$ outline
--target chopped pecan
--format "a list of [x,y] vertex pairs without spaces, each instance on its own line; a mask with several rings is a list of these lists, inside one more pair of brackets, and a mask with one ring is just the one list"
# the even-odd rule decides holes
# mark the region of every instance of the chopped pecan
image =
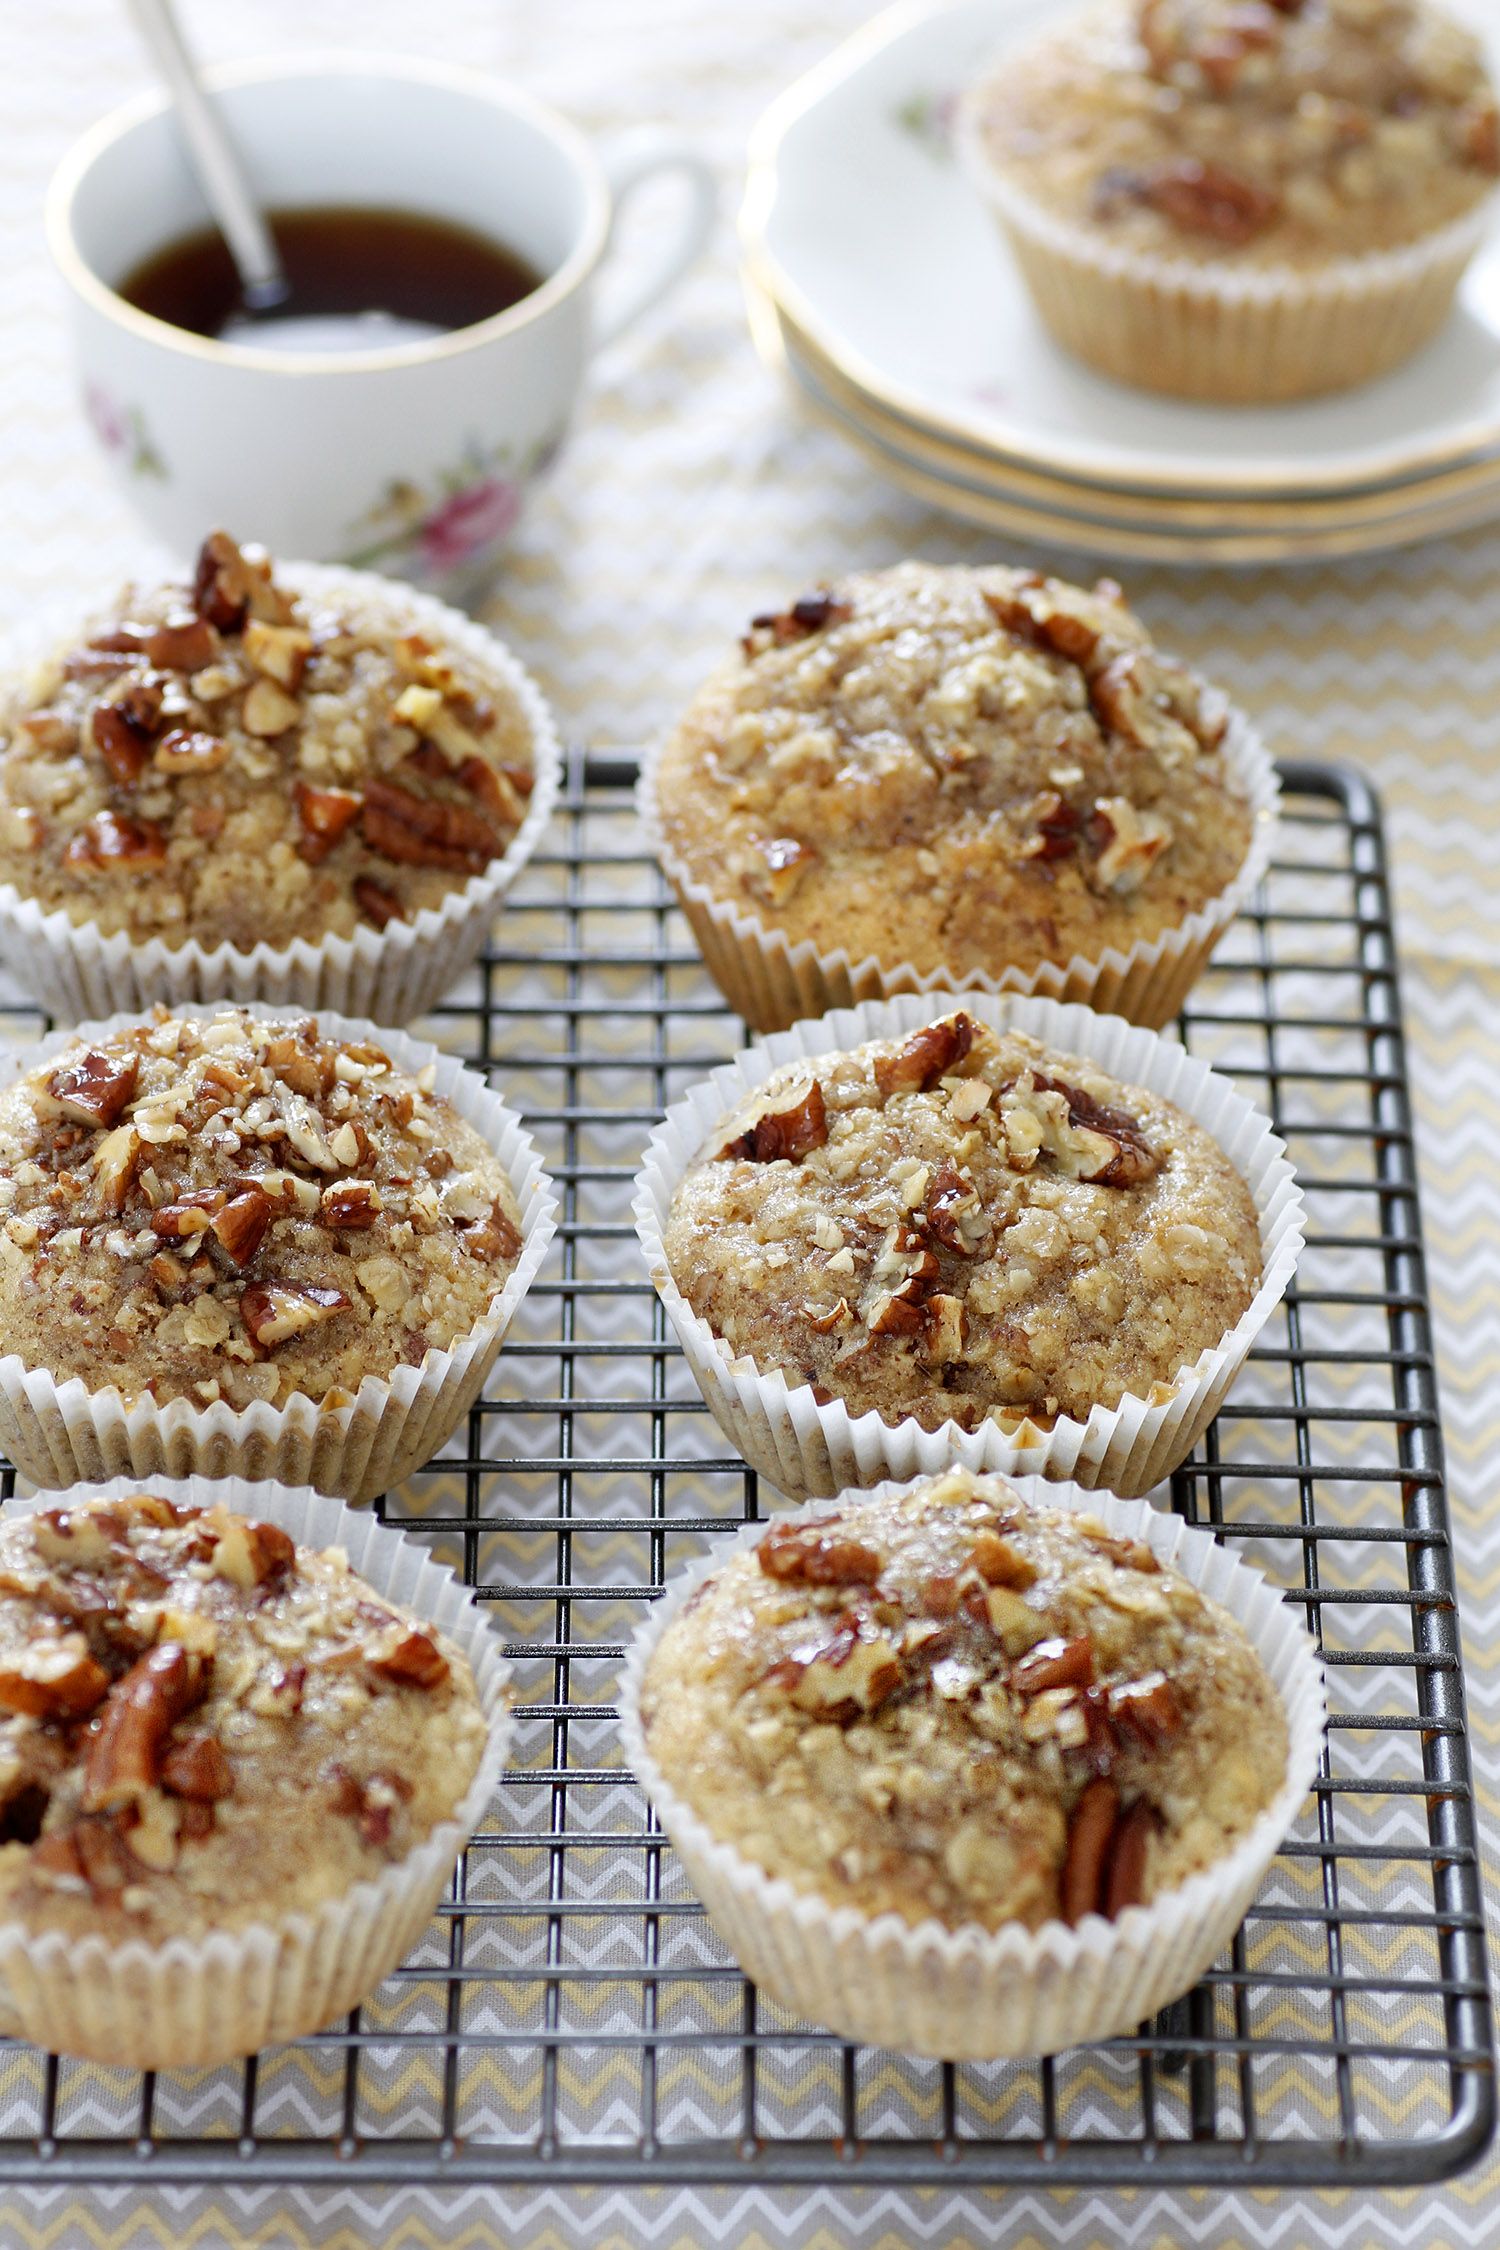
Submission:
[[411,1794],[411,1785],[400,1776],[375,1773],[361,1782],[339,1763],[326,1767],[324,1776],[331,1786],[331,1807],[335,1812],[354,1819],[365,1842],[376,1848],[389,1843],[396,1805]]
[[106,1695],[85,1765],[82,1800],[85,1812],[107,1811],[133,1802],[157,1780],[163,1744],[172,1726],[202,1697],[205,1671],[200,1660],[178,1641],[163,1641],[137,1660]]
[[1112,1780],[1098,1775],[1087,1783],[1074,1807],[1068,1829],[1065,1859],[1061,1875],[1060,1900],[1062,1919],[1075,1925],[1091,1912],[1101,1910],[1111,1842],[1119,1811],[1119,1792]]
[[469,1255],[485,1259],[506,1260],[515,1258],[521,1249],[523,1237],[504,1210],[500,1200],[496,1197],[486,1218],[477,1224],[463,1227],[460,1238],[464,1249]]
[[496,819],[511,827],[518,827],[525,816],[525,806],[510,777],[512,769],[496,766],[476,753],[463,758],[455,769],[454,778]]
[[1074,1154],[1079,1168],[1073,1174],[1086,1182],[1124,1188],[1142,1184],[1154,1177],[1160,1167],[1139,1120],[1121,1108],[1100,1104],[1082,1090],[1033,1070],[1032,1081],[1037,1093],[1059,1093],[1067,1103],[1069,1126],[1084,1139]]
[[248,547],[243,550],[225,533],[217,530],[205,539],[197,557],[192,600],[198,613],[224,632],[238,632],[250,614],[265,622],[287,624],[294,618],[291,604],[273,584],[268,561],[259,550]]
[[757,841],[755,848],[765,863],[766,872],[761,885],[772,904],[781,904],[792,896],[815,856],[811,849],[794,838],[778,836]]
[[804,1089],[786,1099],[786,1106],[766,1110],[719,1151],[719,1160],[743,1159],[764,1164],[782,1159],[794,1162],[827,1143],[828,1131],[825,1100],[821,1083],[813,1078]]
[[295,796],[300,821],[304,832],[299,847],[300,855],[312,865],[321,862],[359,815],[364,801],[359,793],[339,788],[317,788],[300,779],[295,783]]
[[20,730],[28,737],[33,748],[49,755],[69,755],[77,748],[79,737],[77,724],[61,712],[45,709],[23,714],[18,722]]
[[879,1551],[857,1540],[837,1535],[838,1516],[809,1522],[774,1524],[756,1548],[761,1572],[778,1581],[830,1586],[873,1585],[880,1576],[882,1563]]
[[1145,1800],[1137,1800],[1115,1823],[1109,1847],[1101,1909],[1111,1919],[1144,1900],[1146,1863],[1149,1843],[1156,1824],[1154,1813]]
[[152,1212],[151,1229],[160,1237],[170,1240],[192,1239],[209,1231],[214,1217],[228,1202],[228,1194],[223,1188],[188,1191],[171,1204],[162,1205]]
[[1500,111],[1493,102],[1485,101],[1470,117],[1462,136],[1461,146],[1466,159],[1488,174],[1500,173]]
[[139,1069],[139,1055],[112,1056],[92,1047],[81,1056],[59,1067],[48,1081],[48,1091],[66,1116],[87,1126],[114,1127],[133,1096]]
[[240,1298],[240,1311],[246,1329],[254,1342],[268,1350],[324,1321],[348,1307],[350,1301],[340,1289],[312,1284],[285,1284],[271,1283],[250,1288]]
[[361,826],[368,847],[395,862],[477,874],[504,849],[502,841],[491,824],[471,808],[423,798],[383,780],[373,778],[367,785]]
[[972,1552],[972,1565],[987,1585],[1023,1590],[1035,1582],[1038,1575],[1037,1567],[1008,1540],[994,1531],[985,1528],[977,1534]]
[[1023,859],[1049,863],[1068,858],[1077,852],[1084,830],[1084,816],[1077,806],[1066,800],[1058,792],[1049,790],[1038,798],[1033,809],[1033,827],[1019,854]]
[[295,1543],[285,1531],[273,1523],[237,1515],[225,1507],[215,1511],[212,1519],[215,1535],[210,1561],[211,1573],[249,1591],[286,1574],[295,1563]]
[[[1036,573],[1026,573],[1013,590],[984,589],[983,600],[1004,629],[1031,645],[1085,666],[1092,661],[1102,635],[1102,626],[1075,607],[1081,594],[1061,581],[1049,580]],[[1099,589],[1101,598],[1110,598],[1102,591],[1110,582],[1104,581]]]
[[78,1821],[69,1836],[81,1873],[92,1891],[98,1894],[109,1894],[123,1889],[138,1874],[138,1866],[129,1851],[119,1826],[113,1819],[85,1819]]
[[232,1792],[233,1778],[228,1759],[219,1741],[212,1735],[196,1732],[171,1746],[162,1761],[159,1778],[161,1787],[173,1796],[205,1803],[221,1800]]
[[96,705],[91,720],[92,737],[113,778],[124,788],[134,785],[150,760],[152,745],[162,712],[162,689],[156,681],[144,677],[129,684],[116,698]]
[[788,644],[810,636],[831,626],[848,621],[853,615],[852,605],[839,599],[828,589],[819,587],[797,598],[785,611],[761,613],[752,618],[750,630],[741,643],[748,658],[767,646]]
[[81,869],[105,869],[120,865],[146,866],[163,864],[167,856],[167,843],[164,834],[152,821],[131,819],[104,808],[71,839],[63,856],[68,865]]
[[288,1086],[309,1099],[320,1099],[331,1091],[334,1081],[334,1066],[332,1056],[319,1041],[316,1021],[305,1018],[300,1024],[273,1037],[265,1048],[265,1064]]
[[313,649],[313,636],[303,628],[266,622],[252,617],[246,624],[243,637],[245,655],[254,668],[286,690],[295,691],[300,685]]
[[943,1158],[933,1172],[921,1221],[927,1232],[955,1254],[970,1258],[978,1256],[987,1248],[993,1232],[982,1210],[977,1192],[971,1183],[964,1180],[950,1159]]
[[211,1220],[211,1229],[226,1254],[237,1267],[243,1268],[251,1262],[263,1241],[273,1215],[273,1205],[262,1190],[253,1186],[231,1199]]
[[387,927],[391,922],[405,918],[401,900],[397,895],[368,878],[358,878],[353,885],[353,896],[362,913],[378,930]]
[[324,1224],[337,1229],[362,1230],[373,1226],[382,1209],[382,1200],[378,1190],[371,1182],[345,1181],[332,1184],[323,1190],[320,1208],[320,1216]]
[[403,1633],[394,1646],[368,1658],[370,1669],[385,1678],[425,1690],[436,1688],[448,1677],[450,1668],[448,1661],[429,1634],[416,1627]]
[[1062,1687],[1086,1687],[1092,1683],[1094,1663],[1092,1641],[1086,1634],[1072,1639],[1054,1638],[1039,1642],[1017,1665],[1012,1674],[1012,1684],[1022,1695],[1031,1696]]
[[1172,839],[1171,827],[1157,813],[1139,811],[1127,797],[1100,798],[1095,805],[1094,823],[1106,839],[1096,862],[1098,879],[1117,894],[1128,895],[1139,889],[1157,859]]
[[153,761],[156,770],[174,778],[189,778],[213,773],[226,763],[230,754],[227,741],[203,729],[173,728],[156,745]]
[[241,722],[246,732],[260,739],[273,739],[297,724],[301,716],[301,706],[272,679],[263,676],[255,679],[246,692],[241,709]]
[[884,1293],[876,1299],[866,1319],[867,1328],[872,1335],[916,1335],[926,1326],[925,1301],[918,1288],[909,1280],[896,1290]]
[[929,1296],[923,1304],[924,1344],[927,1355],[935,1365],[949,1365],[961,1359],[966,1339],[966,1317],[962,1299],[942,1292]]
[[1182,1715],[1174,1690],[1164,1674],[1157,1672],[1136,1681],[1117,1684],[1108,1690],[1107,1709],[1110,1719],[1121,1732],[1130,1735],[1139,1747],[1148,1750],[1160,1749],[1181,1731]]
[[1112,168],[1101,175],[1094,195],[1095,214],[1106,219],[1124,203],[1134,202],[1155,210],[1183,232],[1208,237],[1230,248],[1244,247],[1266,231],[1281,215],[1281,201],[1275,192],[1221,165],[1183,157],[1141,170]]
[[93,1710],[109,1687],[109,1673],[93,1656],[83,1632],[73,1631],[56,1638],[41,1639],[0,1658],[0,1709],[41,1719],[72,1718]]
[[882,1634],[863,1635],[857,1618],[847,1616],[836,1620],[831,1636],[799,1643],[767,1670],[762,1683],[787,1691],[793,1704],[829,1720],[851,1720],[880,1706],[901,1683],[902,1667],[896,1645]]
[[853,1311],[846,1298],[841,1296],[833,1307],[825,1309],[804,1304],[804,1313],[810,1327],[819,1333],[830,1333],[836,1329],[850,1325],[853,1319]]
[[132,1125],[119,1125],[105,1135],[95,1150],[93,1174],[100,1205],[105,1212],[118,1213],[124,1208],[140,1167],[142,1150],[141,1138]]
[[876,1056],[874,1069],[877,1088],[884,1099],[900,1092],[928,1090],[970,1052],[975,1034],[975,1023],[966,1013],[960,1012],[915,1030],[893,1054]]
[[164,670],[191,673],[202,669],[214,662],[219,653],[219,637],[210,621],[191,610],[173,609],[162,624],[153,629],[146,644],[146,654],[151,664]]

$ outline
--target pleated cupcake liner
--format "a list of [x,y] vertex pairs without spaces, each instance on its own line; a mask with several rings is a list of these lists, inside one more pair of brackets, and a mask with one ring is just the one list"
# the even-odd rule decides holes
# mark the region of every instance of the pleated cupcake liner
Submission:
[[[968,992],[903,996],[836,1012],[767,1038],[686,1091],[651,1134],[632,1207],[650,1275],[702,1395],[720,1427],[753,1467],[790,1499],[831,1495],[849,1487],[936,1472],[957,1461],[977,1471],[1041,1474],[1135,1496],[1148,1492],[1181,1463],[1222,1404],[1249,1351],[1291,1283],[1304,1238],[1304,1202],[1283,1145],[1265,1118],[1224,1079],[1173,1041],[1080,1005]],[[811,1387],[732,1349],[691,1306],[668,1270],[664,1239],[676,1188],[720,1121],[782,1066],[910,1033],[960,1008],[999,1030],[1024,1032],[1173,1103],[1211,1135],[1250,1188],[1260,1232],[1263,1274],[1248,1308],[1222,1340],[1173,1373],[1165,1398],[1127,1393],[1115,1407],[1095,1405],[1084,1420],[1063,1415],[1046,1428],[1021,1415],[968,1430],[951,1420],[929,1431],[911,1417],[889,1423],[875,1410],[853,1415],[841,1399],[821,1404]]]
[[[278,583],[321,600],[349,599],[399,631],[415,631],[461,652],[498,688],[518,699],[529,725],[535,780],[523,822],[502,856],[432,906],[380,929],[361,925],[354,934],[249,948],[103,933],[91,922],[74,922],[62,908],[47,910],[9,883],[0,885],[0,954],[22,988],[59,1021],[75,1021],[162,1002],[171,1005],[219,999],[338,1010],[400,1025],[422,1014],[466,971],[482,948],[501,902],[537,847],[556,803],[564,761],[555,723],[539,688],[505,645],[463,613],[374,574],[318,564],[278,565]],[[23,661],[19,651],[7,654],[7,670]]]
[[822,952],[809,938],[792,943],[782,930],[720,896],[698,879],[666,838],[658,792],[661,744],[646,752],[638,785],[637,813],[646,841],[673,887],[714,981],[734,1009],[758,1032],[778,1031],[802,1018],[908,992],[1016,993],[1084,1004],[1156,1028],[1175,1017],[1225,932],[1265,875],[1273,848],[1280,793],[1275,767],[1260,737],[1243,713],[1232,711],[1223,749],[1232,782],[1250,808],[1252,826],[1247,854],[1233,881],[1217,896],[1150,940],[1027,968],[1000,964],[989,970],[943,966],[923,971],[905,960],[853,959],[845,948]]
[[[463,1585],[420,1544],[326,1496],[277,1484],[150,1479],[150,1489],[182,1504],[209,1507],[219,1502],[282,1527],[303,1547],[345,1549],[352,1568],[378,1592],[439,1629],[469,1660],[489,1737],[474,1777],[449,1815],[397,1863],[312,1910],[276,1914],[274,1868],[267,1874],[267,1916],[242,1928],[152,1945],[141,1940],[31,1932],[21,1921],[0,1922],[0,2030],[56,2053],[134,2069],[205,2068],[319,2030],[359,2005],[420,1941],[445,1890],[455,1860],[481,1821],[498,1785],[511,1736],[509,1677],[497,1637]],[[69,1497],[121,1497],[142,1487],[138,1476],[92,1487]],[[39,1496],[7,1503],[12,1512],[50,1504]]]
[[893,1910],[874,1915],[794,1885],[722,1841],[664,1777],[646,1742],[639,1709],[643,1678],[664,1631],[703,1582],[766,1532],[760,1523],[673,1580],[628,1650],[620,1695],[624,1757],[652,1804],[713,1926],[749,1979],[793,2015],[863,2044],[941,2060],[983,2060],[1052,2054],[1079,2043],[1126,2034],[1193,1987],[1238,1931],[1317,1774],[1326,1718],[1323,1676],[1310,1640],[1275,1586],[1201,1530],[1140,1503],[1024,1477],[1018,1487],[1027,1504],[1085,1509],[1118,1536],[1142,1541],[1236,1619],[1257,1651],[1284,1708],[1290,1737],[1285,1777],[1272,1802],[1224,1856],[1182,1884],[1110,1920],[1092,1913],[1074,1927],[1055,1920],[1038,1929],[909,1923]]
[[[510,1322],[541,1266],[555,1232],[558,1203],[538,1152],[520,1120],[477,1074],[433,1046],[366,1020],[319,1011],[320,1030],[342,1041],[372,1041],[413,1074],[434,1065],[435,1089],[482,1138],[505,1170],[519,1207],[523,1238],[517,1266],[466,1334],[427,1352],[421,1364],[367,1374],[349,1404],[329,1407],[301,1394],[280,1407],[258,1401],[245,1408],[175,1399],[161,1406],[148,1397],[127,1401],[115,1385],[92,1387],[76,1376],[62,1382],[13,1353],[0,1358],[0,1444],[25,1478],[46,1488],[123,1476],[237,1476],[306,1485],[360,1503],[401,1482],[442,1448],[483,1388]],[[0,1090],[79,1040],[96,1040],[139,1019],[130,1012],[64,1032],[0,1059]],[[184,1018],[211,1019],[219,1008],[202,1002],[177,1009]],[[278,1009],[256,1002],[247,1011],[261,1021],[285,1020]]]

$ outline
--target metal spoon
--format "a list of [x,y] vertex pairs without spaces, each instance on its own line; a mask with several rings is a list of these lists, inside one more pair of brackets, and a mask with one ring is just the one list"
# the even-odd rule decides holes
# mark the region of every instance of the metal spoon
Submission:
[[216,107],[207,99],[169,0],[128,0],[131,14],[167,86],[196,176],[214,219],[226,241],[239,274],[245,306],[251,315],[267,312],[285,303],[291,293],[271,232],[253,196],[237,152]]

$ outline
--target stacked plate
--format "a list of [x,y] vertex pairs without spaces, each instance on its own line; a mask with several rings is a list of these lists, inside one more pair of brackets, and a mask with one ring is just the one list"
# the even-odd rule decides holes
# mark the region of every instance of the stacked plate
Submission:
[[763,357],[786,373],[812,406],[900,484],[939,506],[1013,536],[1104,554],[1176,561],[1263,562],[1377,551],[1500,518],[1500,238],[1480,252],[1447,329],[1422,355],[1382,382],[1322,401],[1264,409],[1204,407],[1150,396],[1100,378],[1056,348],[1043,331],[1002,241],[953,154],[950,127],[957,99],[997,46],[1045,24],[1054,0],[909,0],[877,19],[774,104],[755,131],[741,230],[753,334]]

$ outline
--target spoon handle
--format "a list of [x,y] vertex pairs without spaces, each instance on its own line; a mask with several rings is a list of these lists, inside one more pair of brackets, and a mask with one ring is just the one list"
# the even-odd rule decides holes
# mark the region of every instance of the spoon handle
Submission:
[[129,10],[166,84],[202,190],[239,271],[247,305],[256,310],[277,303],[289,293],[275,243],[250,189],[238,155],[217,112],[205,94],[169,0],[128,0]]

